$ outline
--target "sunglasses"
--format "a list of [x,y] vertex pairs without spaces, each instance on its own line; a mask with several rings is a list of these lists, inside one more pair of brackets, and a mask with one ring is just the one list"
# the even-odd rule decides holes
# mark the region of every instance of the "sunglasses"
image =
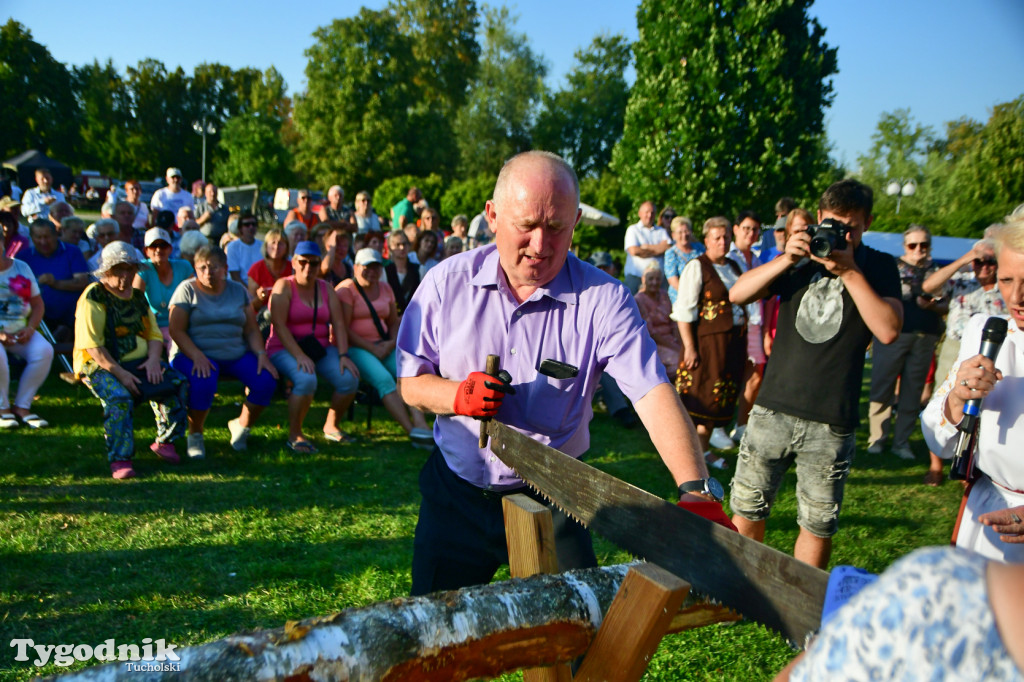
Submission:
[[995,267],[997,265],[997,261],[994,259],[983,259],[975,258],[973,261],[974,265],[981,267],[987,266],[991,267]]
[[253,221],[247,220],[243,221],[239,224],[243,227],[255,227],[258,225],[257,221]]
[[909,243],[905,245],[908,250],[916,250],[920,249],[922,250],[930,248],[930,242],[924,241],[926,242]]

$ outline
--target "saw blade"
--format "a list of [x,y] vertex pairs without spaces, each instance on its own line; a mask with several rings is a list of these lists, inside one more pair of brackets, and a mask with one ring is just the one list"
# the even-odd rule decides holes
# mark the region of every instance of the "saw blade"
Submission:
[[819,626],[828,580],[828,573],[690,512],[548,446],[543,445],[495,420],[488,424],[492,451],[524,480],[557,507],[617,546],[660,566],[689,582],[696,590],[779,633],[799,648]]

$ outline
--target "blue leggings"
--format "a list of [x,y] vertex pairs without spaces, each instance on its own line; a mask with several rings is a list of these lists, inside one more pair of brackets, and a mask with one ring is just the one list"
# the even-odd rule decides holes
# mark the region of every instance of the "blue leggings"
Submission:
[[249,390],[247,401],[251,404],[264,407],[269,405],[277,386],[277,380],[266,370],[257,371],[258,359],[255,353],[248,351],[238,359],[230,361],[217,361],[210,359],[213,368],[209,376],[204,378],[192,373],[194,363],[183,353],[177,353],[170,365],[187,377],[190,385],[189,409],[195,411],[205,411],[211,408],[217,388],[218,380],[221,374],[239,379]]
[[360,380],[373,386],[379,396],[383,398],[396,390],[396,382],[395,377],[397,373],[396,362],[396,352],[392,351],[383,361],[368,351],[355,347],[349,347],[349,355],[360,371]]

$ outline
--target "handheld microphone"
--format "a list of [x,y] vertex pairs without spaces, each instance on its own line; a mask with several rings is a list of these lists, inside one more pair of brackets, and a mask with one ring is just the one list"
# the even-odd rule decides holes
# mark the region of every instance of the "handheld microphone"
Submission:
[[[982,400],[981,398],[972,398],[965,403],[963,410],[963,417],[957,428],[959,433],[951,464],[950,478],[956,480],[972,480],[974,471],[973,459],[972,455]],[[987,320],[982,332],[982,340],[979,354],[994,361],[1006,337],[1008,325],[1005,319],[992,316]]]

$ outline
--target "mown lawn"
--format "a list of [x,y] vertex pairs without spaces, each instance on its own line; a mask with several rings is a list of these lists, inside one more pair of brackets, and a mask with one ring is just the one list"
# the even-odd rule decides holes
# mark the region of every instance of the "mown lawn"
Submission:
[[[361,438],[356,445],[331,444],[318,437],[327,395],[320,393],[308,421],[321,453],[301,457],[285,449],[285,410],[282,402],[267,411],[251,436],[249,452],[236,454],[227,444],[226,422],[237,415],[237,384],[225,384],[208,422],[207,460],[173,467],[160,462],[146,449],[155,433],[149,408],[137,410],[137,468],[142,478],[124,482],[112,481],[103,451],[100,404],[85,390],[51,378],[35,406],[52,424],[38,433],[25,428],[0,436],[0,679],[23,680],[64,670],[15,661],[11,639],[30,638],[37,643],[140,643],[146,636],[182,646],[205,642],[245,629],[277,627],[287,621],[406,595],[418,501],[417,474],[427,452],[411,448],[379,407],[369,431],[363,406],[346,427]],[[910,465],[890,455],[868,456],[862,434],[859,453],[850,479],[833,561],[879,571],[916,546],[947,543],[959,499],[959,485],[948,483],[938,490],[921,485],[927,454],[919,438],[914,444],[920,460]],[[793,654],[779,638],[752,623],[707,628],[666,638],[651,663],[646,680],[768,680]],[[667,499],[674,499],[673,485],[643,431],[625,431],[601,413],[592,424],[593,445],[588,462]],[[768,543],[790,552],[796,535],[793,475],[788,477],[768,527]],[[596,540],[601,563],[619,563],[629,557],[601,539]],[[731,474],[717,473],[727,487]]]

